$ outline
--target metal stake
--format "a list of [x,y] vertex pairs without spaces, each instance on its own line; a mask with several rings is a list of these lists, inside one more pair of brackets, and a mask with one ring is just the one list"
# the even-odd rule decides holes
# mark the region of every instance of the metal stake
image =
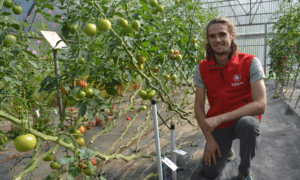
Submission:
[[[175,165],[176,163],[176,153],[174,151],[176,150],[175,139],[175,125],[173,124],[171,124],[171,147],[172,157],[172,161]],[[172,180],[177,180],[177,171],[172,171]]]
[[[57,52],[56,48],[53,52],[54,59],[55,69],[55,73],[56,77],[59,77],[59,67],[57,59]],[[61,120],[62,113],[62,102],[61,93],[58,85],[58,91],[57,89],[58,97],[59,112],[60,118],[60,122],[62,119]],[[58,79],[58,83],[59,85],[59,81]]]
[[159,134],[158,127],[157,115],[156,100],[154,99],[151,100],[153,112],[154,129],[155,135],[156,146],[157,158],[158,166],[159,180],[163,180],[162,165],[161,155],[160,146]]

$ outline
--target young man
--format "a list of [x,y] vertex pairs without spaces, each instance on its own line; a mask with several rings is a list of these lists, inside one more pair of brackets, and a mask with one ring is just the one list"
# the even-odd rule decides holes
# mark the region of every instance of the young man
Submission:
[[[198,64],[195,75],[194,82],[196,87],[195,104],[195,112],[198,123],[206,139],[206,144],[203,159],[201,163],[201,176],[208,179],[216,179],[220,174],[226,164],[227,160],[232,160],[234,156],[232,145],[233,139],[240,139],[240,153],[241,161],[238,168],[239,172],[238,177],[242,180],[253,180],[250,170],[251,166],[251,161],[255,155],[260,138],[260,134],[259,125],[261,121],[261,115],[265,112],[267,103],[266,98],[266,88],[263,80],[265,76],[259,59],[253,55],[237,52],[238,46],[234,41],[236,36],[233,23],[228,19],[224,17],[216,17],[208,23],[205,30],[206,48],[206,59]],[[206,89],[210,108],[206,115],[205,113],[205,99]]]

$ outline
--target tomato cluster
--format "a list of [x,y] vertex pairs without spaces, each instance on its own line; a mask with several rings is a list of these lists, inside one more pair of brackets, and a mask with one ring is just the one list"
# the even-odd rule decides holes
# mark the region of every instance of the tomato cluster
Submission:
[[2,145],[6,142],[8,141],[8,140],[4,133],[1,131],[0,136],[0,145]]
[[169,59],[173,61],[175,60],[179,63],[182,59],[182,57],[179,52],[179,51],[175,49],[172,49],[170,50]]
[[77,81],[76,82],[76,86],[78,86],[82,88],[82,89],[86,89],[87,87],[87,82],[81,81],[83,80],[79,80]]
[[70,112],[73,112],[74,110],[74,108],[69,109]]
[[98,118],[96,118],[96,126],[101,126],[102,124],[102,120]]
[[63,94],[67,94],[66,89],[65,91],[64,87],[61,87],[60,89]]
[[[82,168],[85,169],[88,167],[88,163],[84,161],[81,161],[81,163],[78,163],[78,166],[81,170]],[[94,157],[91,161],[91,162],[93,165],[94,166],[98,165],[97,164],[96,158],[95,160]]]

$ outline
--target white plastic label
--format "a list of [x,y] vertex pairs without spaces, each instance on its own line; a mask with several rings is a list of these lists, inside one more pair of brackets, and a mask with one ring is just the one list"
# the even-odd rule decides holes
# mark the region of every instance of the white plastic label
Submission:
[[162,159],[163,162],[174,171],[178,168],[173,162],[166,157]]
[[38,117],[40,117],[39,112],[40,111],[36,110],[36,113]]
[[53,108],[53,109],[55,113],[56,115],[57,113],[57,112],[55,108]]
[[177,150],[172,151],[181,155],[185,155],[187,152],[180,150],[176,149]]

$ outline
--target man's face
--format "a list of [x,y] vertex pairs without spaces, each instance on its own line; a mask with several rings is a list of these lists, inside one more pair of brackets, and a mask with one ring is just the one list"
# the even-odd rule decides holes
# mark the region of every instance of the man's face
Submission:
[[231,43],[233,39],[233,36],[229,34],[227,27],[227,26],[220,23],[216,23],[216,24],[211,25],[208,30],[208,40],[211,47],[215,53],[215,54],[220,55],[226,54],[230,52],[231,50]]

